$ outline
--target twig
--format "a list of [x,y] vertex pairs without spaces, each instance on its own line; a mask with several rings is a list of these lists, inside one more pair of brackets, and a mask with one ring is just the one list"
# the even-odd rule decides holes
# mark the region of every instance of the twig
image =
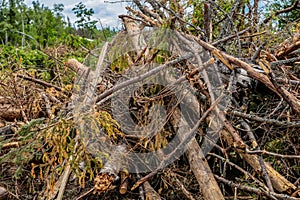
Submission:
[[186,21],[179,16],[178,13],[177,13],[171,9],[170,9],[163,4],[158,1],[155,1],[159,6],[160,7],[164,8],[166,10],[176,17],[179,21],[188,25],[194,29],[202,33],[203,35],[205,32],[205,31],[198,27],[197,27],[194,25]]
[[295,127],[300,127],[300,122],[296,122],[280,121],[273,119],[268,119],[263,117],[255,116],[257,115],[243,113],[235,110],[231,110],[229,108],[226,112],[231,114],[237,116],[249,119],[251,120],[265,123],[280,126]]
[[249,35],[244,35],[239,38],[243,39],[246,38],[250,38],[254,37],[267,33],[267,31],[263,31],[261,32],[256,33]]
[[43,93],[42,96],[46,104],[46,112],[49,118],[52,119],[53,119],[52,110],[51,112],[51,107],[49,99],[45,93]]
[[[162,24],[162,20],[160,16],[158,16],[160,15],[150,10],[147,6],[143,6],[139,0],[133,0],[133,1],[147,18],[148,18],[148,16],[154,17],[153,18],[158,20],[159,23],[157,24],[158,23],[154,23],[158,25],[159,24]],[[145,17],[141,17],[143,18],[145,19]],[[140,17],[142,16],[138,16]]]
[[236,35],[241,35],[246,32],[251,28],[249,27],[241,31],[236,34],[230,35],[226,37],[216,41],[211,44],[215,46],[221,43],[225,42],[234,38],[238,36]]
[[271,152],[264,150],[254,150],[252,151],[246,148],[246,151],[245,152],[249,154],[253,154],[264,155],[264,154],[285,159],[300,159],[300,156],[298,155],[285,155],[272,152]]
[[[277,90],[281,95],[283,98],[290,106],[295,113],[300,114],[300,101],[293,95],[284,88],[281,86],[280,86],[277,84],[275,76],[271,70],[270,70],[269,74],[271,81]],[[299,43],[300,45],[300,40]]]
[[253,56],[252,55],[252,59],[251,59],[253,63],[254,63],[257,58],[258,58],[261,51],[267,43],[267,41],[264,41],[258,48],[255,52]]
[[287,200],[299,200],[299,198],[295,198],[284,194],[278,194],[274,192],[272,192],[266,191],[260,188],[260,189],[252,187],[239,184],[233,182],[221,177],[217,175],[214,175],[216,179],[232,187],[235,187],[245,191],[251,192],[255,193],[259,195],[263,195],[276,200],[277,198]]
[[[233,146],[238,153],[244,158],[248,164],[260,174],[261,174],[261,167],[258,160],[257,156],[255,155],[246,154],[244,150],[248,147],[247,146],[243,141],[236,130],[226,121],[225,124],[226,129],[223,129],[222,134],[223,137],[229,146]],[[281,192],[289,190],[295,190],[296,188],[297,187],[290,182],[273,168],[267,163],[264,164],[266,165],[269,175],[270,173],[271,180],[273,185],[276,190]],[[212,123],[217,123],[212,119],[211,119]]]
[[185,187],[176,176],[176,175],[175,173],[171,173],[171,176],[175,179],[176,183],[182,191],[187,198],[187,199],[192,200],[196,200],[193,196]]
[[127,5],[126,9],[131,12],[138,17],[142,18],[143,20],[149,23],[153,26],[155,27],[159,27],[161,24],[158,22],[153,20],[148,16],[144,14],[141,12],[135,10],[128,6]]
[[273,14],[271,15],[262,22],[262,24],[268,23],[272,18],[283,13],[286,13],[298,8],[299,0],[296,0],[294,4],[289,7],[282,10],[277,11]]
[[163,24],[163,21],[160,15],[154,12],[147,7],[144,8],[147,13],[149,13],[149,15],[156,19],[160,24]]
[[294,58],[287,59],[285,60],[281,60],[275,61],[270,63],[271,67],[271,68],[276,67],[283,65],[285,65],[290,64],[295,62],[300,61],[300,57],[296,57]]
[[102,32],[106,42],[108,41],[108,37],[106,35],[105,30],[103,26],[100,18],[98,18],[99,23],[102,30]]
[[[240,37],[238,33],[238,31],[232,19],[233,13],[235,11],[237,3],[233,6],[232,6],[231,10],[231,14],[230,15],[217,4],[216,2],[210,0],[208,1],[212,4],[225,15],[227,16],[227,18],[231,24],[234,30],[236,36],[238,40],[238,57],[240,57],[241,53],[241,49],[242,47]],[[228,26],[226,23],[224,23],[224,27],[225,25],[227,30]],[[221,29],[224,30],[224,29],[225,28]]]
[[293,85],[300,85],[300,81],[293,80],[289,80],[278,78],[276,78],[276,81],[279,83],[283,83]]
[[165,19],[165,16],[162,10],[160,10],[160,7],[162,6],[159,6],[156,0],[146,0],[146,2],[148,2],[153,7],[155,12],[158,12],[159,16],[163,19]]
[[89,190],[83,193],[83,194],[76,198],[76,200],[80,200],[81,199],[85,196],[94,191],[94,187]]
[[229,160],[222,157],[214,153],[209,153],[207,154],[215,157],[232,166],[247,176],[248,176],[255,182],[262,187],[266,189],[268,188],[261,182],[261,181],[256,178],[250,173],[239,166],[229,161]]
[[[267,184],[269,191],[274,192],[274,191],[269,175],[264,162],[262,156],[258,156],[259,161],[262,171],[263,176]],[[249,135],[252,139],[255,144],[257,144],[257,142],[253,133],[249,125],[243,120],[243,122],[241,124],[246,130]],[[255,147],[258,148],[260,151],[260,147],[259,146]]]
[[44,81],[31,77],[23,75],[17,74],[17,77],[30,81],[31,81],[46,87],[50,87],[50,88],[52,87],[59,91],[63,91],[62,88],[59,87]]
[[209,3],[204,3],[204,25],[207,37],[208,37],[208,42],[211,43],[212,41],[212,36],[213,38],[212,33],[213,35],[212,31],[212,27],[211,12],[211,8]]

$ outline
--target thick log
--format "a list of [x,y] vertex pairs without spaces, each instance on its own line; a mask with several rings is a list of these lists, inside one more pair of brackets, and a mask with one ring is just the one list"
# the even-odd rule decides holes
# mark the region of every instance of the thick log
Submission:
[[203,194],[204,199],[209,200],[216,200],[216,199],[220,200],[224,199],[224,198],[220,189],[217,183],[205,157],[203,154],[202,150],[197,142],[195,138],[193,138],[191,142],[189,144],[186,150],[186,154],[188,158],[191,170],[192,170],[200,186],[201,193]]

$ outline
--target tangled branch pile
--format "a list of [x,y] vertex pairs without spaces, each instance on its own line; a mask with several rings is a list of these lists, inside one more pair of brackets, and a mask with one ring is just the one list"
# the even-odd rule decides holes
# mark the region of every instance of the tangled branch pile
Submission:
[[[69,78],[69,84],[61,85],[44,81],[23,70],[2,74],[0,105],[1,186],[0,195],[18,199],[30,199],[38,197],[42,199],[92,199],[100,197],[104,199],[226,199],[300,199],[300,171],[299,120],[300,108],[300,49],[299,22],[290,23],[282,32],[272,33],[271,17],[259,20],[257,0],[253,6],[235,0],[228,12],[214,1],[196,4],[177,1],[159,1],[149,0],[144,4],[134,0],[134,6],[126,8],[130,14],[120,16],[125,28],[109,43],[104,43],[100,53],[96,50],[90,52],[89,58],[83,65],[74,59],[67,60],[64,71],[55,71],[60,79]],[[148,153],[156,151],[156,155],[142,161],[134,160],[130,153]],[[299,8],[298,1],[288,9],[276,12],[274,16]],[[170,150],[165,148],[176,139],[178,143]],[[161,105],[166,111],[162,112],[155,105]],[[155,82],[149,78],[157,75]],[[77,81],[70,77],[77,76]],[[184,148],[184,155],[179,153]]]

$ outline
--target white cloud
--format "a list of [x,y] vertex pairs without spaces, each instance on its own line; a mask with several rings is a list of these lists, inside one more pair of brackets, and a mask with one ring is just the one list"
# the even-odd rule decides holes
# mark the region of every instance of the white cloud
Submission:
[[[126,14],[125,3],[104,3],[104,0],[98,1],[100,0],[88,0],[86,1],[82,1],[87,7],[88,9],[91,8],[95,11],[94,15],[93,15],[95,20],[100,19],[104,27],[108,27],[108,26],[112,27],[121,28],[121,23],[117,15]],[[53,5],[61,3],[64,4],[64,11],[63,13],[65,17],[69,17],[72,23],[74,23],[76,19],[76,17],[71,9],[75,7],[75,5],[79,3],[81,1],[75,0],[66,0],[62,2],[61,0],[53,0],[49,1],[45,0],[39,0],[40,3],[43,4],[49,8],[53,8]],[[26,5],[32,5],[32,0],[25,0]]]

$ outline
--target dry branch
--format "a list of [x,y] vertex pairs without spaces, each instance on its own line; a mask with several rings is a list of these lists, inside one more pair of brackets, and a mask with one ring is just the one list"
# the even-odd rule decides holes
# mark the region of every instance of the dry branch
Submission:
[[234,110],[227,110],[226,112],[235,116],[242,117],[250,120],[259,122],[274,125],[284,127],[296,127],[294,128],[300,127],[300,122],[297,122],[281,121],[273,119],[266,118],[264,117],[260,117],[253,114],[249,114],[241,112]]
[[149,183],[148,181],[147,181],[143,183],[143,186],[145,193],[146,198],[144,199],[149,200],[161,200],[161,197],[159,195],[153,188]]
[[21,118],[22,118],[22,113],[21,109],[16,108],[11,105],[1,105],[0,108],[0,118],[5,120],[8,121],[13,121],[17,119],[17,120]]
[[298,155],[285,155],[272,152],[271,152],[264,150],[252,150],[246,149],[246,153],[251,154],[256,154],[261,155],[259,154],[264,155],[268,155],[281,158],[286,159],[300,159],[300,156]]
[[276,199],[291,200],[299,200],[299,198],[292,197],[284,194],[279,194],[272,192],[261,189],[256,188],[248,186],[240,185],[242,184],[237,184],[231,181],[227,180],[226,179],[219,176],[215,175],[216,179],[232,187],[240,189],[245,191],[252,192],[253,192],[259,195],[263,195],[271,199]]
[[[226,129],[222,130],[222,135],[226,142],[229,146],[235,147],[236,151],[244,158],[247,163],[251,165],[253,169],[255,169],[259,174],[262,171],[261,166],[259,163],[259,159],[256,155],[252,155],[245,153],[244,149],[249,148],[244,142],[238,134],[236,130],[232,127],[230,123],[226,122],[225,125]],[[286,191],[286,192],[290,192],[296,189],[296,186],[291,183],[284,177],[280,174],[267,163],[265,163],[266,169],[270,177],[273,186],[277,191],[281,192]],[[212,123],[214,123],[213,120]]]
[[44,81],[42,81],[42,80],[27,76],[23,75],[17,74],[17,77],[21,78],[25,80],[31,81],[38,84],[42,85],[42,86],[51,88],[52,87],[59,91],[63,91],[63,89],[57,86]]
[[246,70],[247,74],[251,77],[264,83],[267,87],[280,96],[280,95],[272,83],[267,76],[254,70],[254,68],[249,64],[239,59],[229,55],[219,50],[213,46],[203,41],[196,38],[194,38],[201,46],[208,50],[212,52],[213,51],[217,52],[221,55],[229,62],[236,65],[237,66]]
[[[120,16],[131,39],[125,44],[135,48],[136,52],[127,53],[130,67],[140,66],[147,68],[157,54],[152,54],[144,39],[142,30],[145,26],[156,27],[168,27],[183,31],[178,33],[180,41],[172,40],[175,50],[171,52],[172,56],[164,55],[168,62],[163,61],[159,66],[121,83],[117,81],[122,74],[109,68],[104,70],[103,63],[110,65],[103,57],[107,54],[108,42],[103,46],[95,72],[74,59],[69,60],[64,64],[78,74],[79,81],[74,84],[81,86],[80,94],[85,105],[102,105],[92,110],[103,109],[111,111],[107,100],[113,93],[158,73],[171,66],[185,73],[175,80],[167,80],[169,84],[165,89],[169,89],[176,84],[184,82],[192,85],[196,95],[191,95],[191,91],[186,93],[192,112],[200,110],[202,117],[191,129],[186,128],[190,119],[180,118],[178,113],[182,111],[177,107],[182,99],[177,101],[164,127],[171,137],[162,136],[165,144],[174,136],[178,127],[185,130],[177,135],[180,139],[178,146],[165,156],[159,149],[160,166],[142,178],[137,174],[138,181],[133,185],[132,189],[139,187],[139,196],[141,200],[159,200],[168,195],[156,191],[150,184],[150,179],[166,166],[186,144],[185,152],[189,167],[186,166],[186,162],[177,162],[185,167],[182,172],[186,173],[185,169],[191,169],[205,200],[225,199],[223,195],[227,194],[237,199],[239,190],[253,193],[262,198],[296,200],[299,195],[299,188],[297,189],[300,179],[290,166],[299,164],[299,146],[297,142],[297,129],[300,125],[298,118],[300,109],[298,68],[285,65],[298,65],[300,59],[298,55],[300,46],[299,33],[295,35],[291,43],[287,39],[275,53],[269,53],[266,49],[271,48],[267,42],[269,34],[257,37],[268,32],[258,25],[258,0],[245,4],[240,0],[234,1],[229,13],[222,8],[220,3],[209,1],[204,2],[204,11],[203,22],[205,33],[198,25],[186,21],[184,13],[186,7],[179,2],[171,2],[151,0],[144,2],[133,0],[140,11],[127,7],[133,16],[124,15]],[[80,199],[92,192],[100,194],[116,188],[115,181],[121,176],[119,192],[125,198],[133,193],[127,192],[134,176],[122,168],[123,160],[127,161],[127,147],[138,146],[135,150],[143,152],[156,148],[155,144],[161,142],[160,137],[147,140],[147,144],[128,134],[123,137],[114,138],[114,142],[120,144],[110,156],[102,169],[94,174],[94,186],[77,198]],[[214,57],[227,66],[220,76],[228,83],[229,103],[226,115],[220,114],[225,123],[225,129],[219,128],[214,134],[221,134],[223,139],[220,146],[205,135],[206,128],[220,127],[218,119],[208,116],[222,97],[216,100],[212,93],[213,89],[206,72],[207,66],[214,63]],[[65,92],[62,86],[62,78],[57,65],[58,86],[26,75],[12,75],[25,80],[17,88],[32,81],[41,95],[38,100],[42,102],[42,114],[46,113],[50,119],[57,120],[61,115],[56,116],[55,103],[70,105],[69,100],[53,97],[40,88],[53,88],[60,95]],[[34,100],[19,100],[18,94],[13,94],[14,98],[0,97],[0,114],[1,126],[7,123],[1,120],[14,121],[21,119],[26,122],[28,113],[40,105],[27,103]],[[45,194],[50,199],[63,199],[72,169],[72,163],[77,161],[84,151],[79,147],[80,141],[78,134],[71,140],[76,142],[70,157],[61,164],[63,171],[59,177],[55,177],[55,183],[44,184],[53,187],[52,194]],[[16,134],[11,125],[0,129],[1,148],[1,159],[3,153],[8,155],[15,150],[25,147],[24,137]],[[197,132],[211,142],[225,156],[209,153],[219,160],[211,163],[223,177],[214,175],[205,157],[205,148],[201,149],[193,133]],[[287,145],[288,152],[275,153],[266,150],[279,135],[286,135],[290,141]],[[171,183],[180,188],[185,198],[194,200],[193,194],[195,181],[190,181],[191,185],[187,185],[171,174]],[[279,157],[287,168],[285,177],[262,159],[267,156],[274,161]],[[40,142],[45,145],[38,149],[45,153],[49,149],[42,130],[55,126],[57,122],[50,120],[52,125],[38,127],[36,138],[44,138]],[[239,183],[228,180],[228,165],[245,175]],[[266,23],[276,16],[299,8],[299,1],[295,1],[293,5],[265,19],[262,23]],[[259,80],[259,84],[267,87],[268,94],[252,89],[252,79]],[[235,151],[243,160],[239,163],[232,163],[230,151]],[[209,51],[207,63],[202,63],[200,56],[203,48]],[[110,81],[110,86],[100,89],[96,87],[102,75],[101,80]],[[240,71],[244,72],[249,84],[243,84],[238,80]],[[268,65],[264,71],[255,69],[256,65],[250,62],[261,64],[263,60]],[[7,189],[0,187],[0,198],[8,198]],[[247,39],[248,49],[241,49],[241,39]],[[266,103],[261,94],[272,98],[276,102]],[[248,17],[247,22],[236,28],[237,21]],[[167,94],[160,104],[170,106]],[[277,144],[284,145],[287,140],[283,136]],[[224,184],[234,188],[233,192],[224,189]],[[178,57],[182,51],[181,45],[189,52]],[[238,58],[224,51],[238,52]],[[0,84],[4,88],[10,86],[9,82]],[[71,98],[75,101],[79,99],[74,93]],[[262,138],[257,137],[255,127],[259,134],[264,134]],[[204,32],[207,37],[207,42],[203,41]],[[226,50],[220,51],[216,46],[218,45]],[[239,50],[234,46],[236,41],[239,45]],[[221,182],[223,192],[216,181]],[[40,165],[41,175],[45,168]],[[92,53],[88,48],[83,47],[87,52]],[[256,173],[249,171],[249,165]],[[259,104],[252,99],[257,97]],[[230,35],[233,27],[235,34]],[[57,61],[57,52],[53,58]],[[67,119],[77,118],[73,115]],[[3,169],[8,168],[4,162]],[[247,5],[250,12],[245,11]],[[226,42],[234,38],[234,42]],[[169,170],[177,169],[177,165]],[[219,39],[213,43],[213,38]],[[245,170],[240,165],[247,166]],[[214,34],[220,32],[219,37]],[[226,88],[225,84],[219,88]],[[257,86],[257,90],[264,89]],[[245,138],[240,135],[246,133]],[[196,41],[201,47],[195,45]],[[96,91],[98,96],[94,96]],[[155,98],[163,95],[159,94]]]
[[278,52],[278,53],[275,54],[277,58],[281,58],[288,55],[289,54],[296,50],[300,48],[300,40],[297,41],[289,46],[283,50]]
[[[290,105],[294,112],[298,113],[299,115],[300,111],[300,100],[297,99],[294,95],[283,88],[282,87],[280,91],[277,90],[279,89],[274,86],[274,82],[273,82],[269,79],[267,75],[261,73],[256,71],[251,65],[239,59],[227,54],[226,53],[219,50],[213,46],[199,39],[194,37],[194,40],[198,42],[201,46],[208,50],[212,52],[219,53],[217,54],[222,56],[223,57],[219,57],[224,63],[224,64],[230,68],[231,65],[228,65],[228,62],[234,64],[239,67],[244,69],[250,77],[251,77],[261,82],[274,92],[279,96],[283,96],[287,97],[285,99],[289,105]],[[225,61],[222,59],[220,58],[223,58],[227,60]],[[299,44],[300,46],[300,42],[299,40]],[[187,36],[190,37],[192,36]]]
[[274,17],[279,15],[283,13],[291,12],[293,10],[298,9],[300,8],[299,3],[299,2],[300,1],[296,0],[291,6],[281,10],[277,11],[273,14],[267,18],[262,22],[263,24],[267,23]]

